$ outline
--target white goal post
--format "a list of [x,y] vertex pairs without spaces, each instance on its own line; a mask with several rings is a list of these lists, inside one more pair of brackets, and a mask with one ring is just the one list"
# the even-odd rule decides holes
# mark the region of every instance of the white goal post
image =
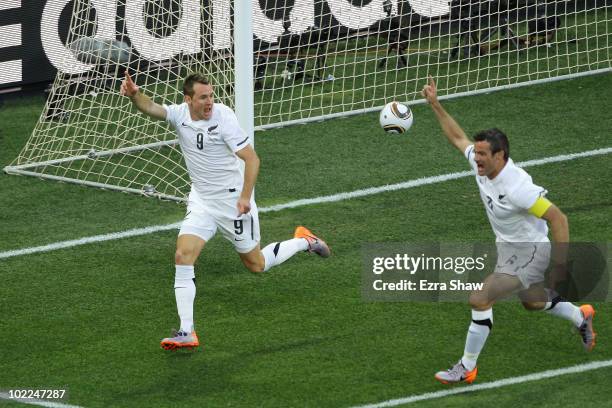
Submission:
[[165,123],[152,121],[137,112],[118,90],[125,70],[129,70],[142,91],[161,104],[182,102],[182,80],[189,72],[200,71],[212,78],[217,99],[235,109],[242,127],[249,132],[379,110],[387,101],[398,100],[411,104],[423,102],[419,93],[429,73],[436,77],[442,99],[604,72],[612,71],[612,0],[184,0],[74,0],[68,37],[62,40],[61,59],[55,58],[58,74],[50,89],[43,112],[25,147],[4,172],[76,183],[184,202],[191,186],[174,133]]

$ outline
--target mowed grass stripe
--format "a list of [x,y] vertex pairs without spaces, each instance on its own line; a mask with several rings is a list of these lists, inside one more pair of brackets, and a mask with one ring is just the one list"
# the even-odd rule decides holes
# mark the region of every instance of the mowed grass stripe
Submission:
[[[258,212],[263,213],[278,211],[316,204],[335,202],[392,191],[401,190],[463,178],[473,175],[473,171],[462,171],[427,177],[420,178],[399,183],[340,193],[331,195],[291,201],[283,204],[260,208]],[[106,234],[65,241],[39,246],[0,252],[0,259],[58,250],[93,243],[138,236],[179,228],[181,222],[169,224],[153,226]],[[612,152],[612,147],[604,148],[537,159],[516,163],[521,167],[530,167],[559,162],[574,160],[582,158],[608,154]]]

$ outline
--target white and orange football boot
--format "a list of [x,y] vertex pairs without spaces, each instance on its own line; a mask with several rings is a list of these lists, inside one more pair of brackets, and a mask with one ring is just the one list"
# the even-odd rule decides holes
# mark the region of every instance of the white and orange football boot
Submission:
[[597,335],[593,328],[593,320],[595,313],[595,311],[592,305],[587,304],[585,305],[579,306],[585,321],[577,328],[582,338],[583,346],[585,350],[590,352],[595,347],[596,343],[596,337]]
[[175,350],[185,348],[193,349],[199,346],[199,340],[195,331],[189,333],[182,331],[173,331],[172,337],[164,338],[160,343],[162,348],[166,350]]
[[467,370],[460,359],[459,362],[449,369],[445,371],[440,371],[435,374],[435,379],[444,384],[454,384],[464,382],[470,384],[476,379],[477,373],[477,366],[472,370]]
[[294,238],[303,238],[307,240],[308,244],[308,251],[314,253],[315,253],[324,258],[330,257],[331,252],[327,244],[321,239],[315,235],[309,230],[303,226],[297,226],[294,233]]

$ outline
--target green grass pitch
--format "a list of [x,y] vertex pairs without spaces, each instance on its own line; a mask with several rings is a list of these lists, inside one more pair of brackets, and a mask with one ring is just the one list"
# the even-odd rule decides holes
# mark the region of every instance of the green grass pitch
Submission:
[[[0,260],[1,350],[0,390],[32,388],[67,388],[67,403],[87,407],[217,407],[221,406],[294,407],[346,407],[446,389],[435,381],[432,374],[460,358],[470,314],[466,303],[367,303],[360,298],[361,244],[371,242],[489,242],[494,240],[472,177],[333,203],[314,205],[260,215],[263,244],[289,238],[296,224],[305,224],[328,241],[334,253],[327,261],[303,253],[260,277],[247,273],[229,243],[219,236],[208,244],[197,265],[196,323],[203,346],[196,352],[164,352],[158,343],[177,323],[173,291],[175,230],[161,233]],[[376,113],[258,133],[256,146],[263,163],[256,192],[259,207],[468,169],[464,159],[444,139],[428,105],[414,105],[415,124],[407,135],[387,136],[379,128]],[[612,74],[605,74],[448,101],[444,104],[469,133],[496,125],[509,134],[513,160],[521,161],[611,146]],[[113,192],[5,174],[0,175],[0,252],[140,227],[180,221],[185,210],[182,205]],[[585,354],[569,323],[542,313],[529,313],[513,302],[495,307],[495,326],[479,361],[479,383],[612,358],[610,303],[597,303],[596,327],[600,340],[593,353]],[[549,198],[568,214],[573,241],[611,241],[612,159],[607,155],[528,168],[535,182],[549,189]],[[610,368],[417,403],[421,407],[458,407],[471,406],[610,407]],[[6,100],[0,111],[0,166],[8,165],[24,145],[42,109],[42,98]]]

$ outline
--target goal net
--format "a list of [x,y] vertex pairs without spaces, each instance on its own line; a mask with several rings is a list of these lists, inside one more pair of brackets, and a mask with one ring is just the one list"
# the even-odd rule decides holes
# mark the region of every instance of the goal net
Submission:
[[378,110],[388,101],[421,102],[420,90],[430,73],[437,79],[440,96],[451,97],[607,71],[612,69],[612,1],[608,0],[457,0],[356,0],[253,0],[253,56],[251,66],[235,66],[234,57],[234,13],[232,0],[75,0],[59,72],[49,91],[46,105],[28,142],[14,162],[4,169],[7,173],[35,176],[183,201],[189,191],[189,178],[173,131],[165,123],[152,121],[136,111],[118,92],[126,68],[142,91],[159,103],[182,103],[182,78],[192,71],[201,71],[214,80],[216,99],[234,108],[236,72],[253,72],[255,130],[264,129]]

